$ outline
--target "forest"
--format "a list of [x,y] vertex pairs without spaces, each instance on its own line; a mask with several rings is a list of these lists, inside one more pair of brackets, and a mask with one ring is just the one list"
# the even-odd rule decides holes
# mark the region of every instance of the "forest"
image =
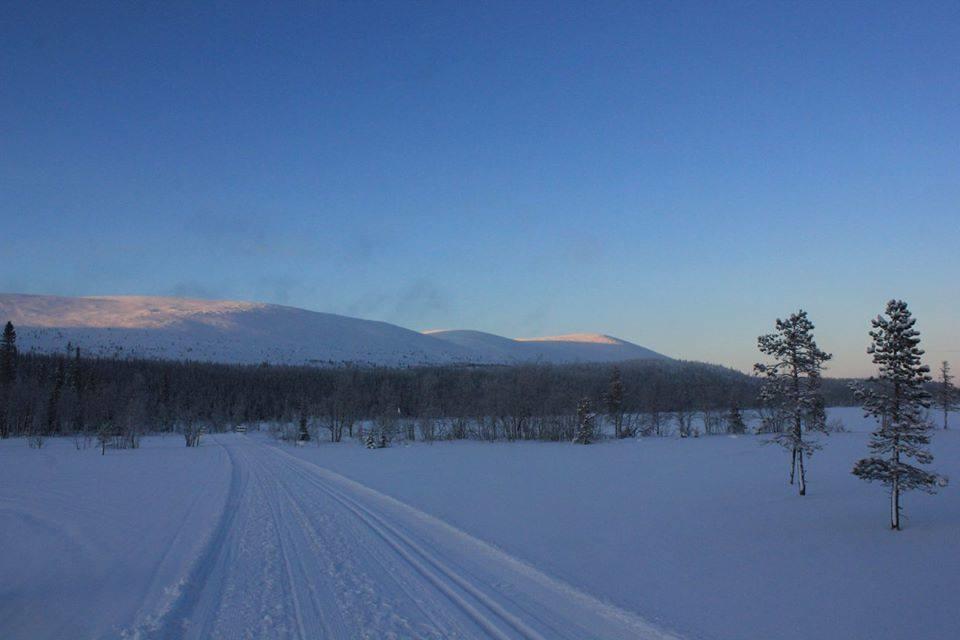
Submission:
[[[192,444],[202,431],[221,431],[262,422],[300,424],[303,431],[336,441],[359,425],[374,425],[378,432],[409,439],[566,440],[575,436],[578,406],[606,416],[615,426],[616,435],[665,435],[676,430],[683,435],[722,433],[739,420],[740,410],[760,409],[760,378],[716,365],[682,361],[632,361],[613,366],[596,364],[395,368],[355,367],[323,368],[104,358],[85,357],[82,348],[73,346],[64,354],[18,353],[14,344],[4,344],[0,381],[0,436],[27,436],[39,447],[44,437],[73,434],[112,440],[116,446],[136,446],[143,433],[179,432]],[[827,407],[855,403],[849,380],[823,379],[822,391]]]

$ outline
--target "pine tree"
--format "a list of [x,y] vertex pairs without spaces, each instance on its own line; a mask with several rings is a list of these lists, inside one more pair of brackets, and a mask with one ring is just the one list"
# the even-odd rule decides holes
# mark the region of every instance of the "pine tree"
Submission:
[[938,383],[936,390],[936,404],[943,412],[943,430],[948,429],[948,421],[949,413],[957,409],[957,389],[953,384],[954,376],[950,373],[951,369],[948,361],[943,361],[940,366]]
[[78,396],[82,394],[83,386],[83,375],[80,348],[78,345],[73,351],[67,354],[74,356],[68,373],[68,383],[73,389]]
[[590,399],[584,398],[578,402],[577,409],[577,431],[574,439],[574,443],[581,444],[589,444],[593,442],[594,436],[594,431],[595,417],[591,409]]
[[[758,338],[759,351],[774,358],[774,364],[755,364],[755,372],[766,377],[761,393],[761,400],[777,409],[773,414],[789,416],[789,424],[787,429],[774,435],[770,441],[779,444],[791,452],[790,483],[798,476],[799,495],[806,495],[806,484],[804,456],[810,457],[819,445],[804,439],[804,431],[826,431],[825,413],[820,389],[822,365],[833,356],[818,348],[813,336],[814,324],[809,320],[806,311],[800,310],[786,320],[776,319],[776,333],[764,335]],[[772,431],[772,425],[765,425]]]
[[307,418],[305,413],[302,413],[299,420],[299,429],[297,441],[302,442],[309,442],[311,438],[308,427],[308,423]]
[[869,448],[874,455],[857,462],[853,469],[853,474],[867,481],[878,481],[890,487],[891,505],[891,528],[898,531],[901,527],[900,493],[917,488],[932,493],[941,479],[936,475],[907,463],[906,459],[913,459],[920,464],[929,464],[934,458],[926,448],[930,441],[930,424],[924,414],[932,399],[924,387],[931,379],[928,366],[921,364],[920,334],[914,327],[916,322],[904,301],[892,300],[887,304],[885,315],[872,320],[873,329],[869,333],[873,341],[868,349],[879,372],[856,391],[866,415],[874,417],[881,425],[873,432]]
[[623,426],[623,386],[620,371],[618,367],[614,367],[612,372],[608,390],[605,397],[607,405],[607,413],[614,426],[615,437],[620,438],[629,435],[624,433]]
[[0,384],[7,386],[11,384],[16,380],[17,366],[17,361],[16,332],[13,323],[8,321],[5,326],[0,343]]
[[58,434],[60,431],[60,403],[62,391],[65,381],[65,369],[64,362],[61,358],[57,363],[52,376],[52,382],[51,389],[47,404],[46,423],[46,435]]
[[727,432],[730,434],[742,434],[746,433],[746,425],[739,407],[735,405],[730,409],[727,418]]

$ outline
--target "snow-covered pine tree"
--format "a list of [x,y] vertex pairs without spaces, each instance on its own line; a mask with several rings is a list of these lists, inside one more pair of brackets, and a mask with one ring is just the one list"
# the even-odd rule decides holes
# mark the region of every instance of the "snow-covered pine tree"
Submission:
[[577,421],[577,431],[573,442],[579,444],[588,444],[592,443],[594,439],[595,421],[595,416],[592,411],[591,404],[588,398],[583,398],[578,402],[576,419]]
[[311,438],[308,427],[308,421],[305,413],[301,413],[299,420],[299,427],[297,439],[298,442],[309,442]]
[[833,356],[818,348],[813,336],[814,325],[802,309],[785,320],[776,319],[776,332],[758,337],[758,349],[775,360],[772,364],[755,364],[755,372],[766,377],[761,392],[761,400],[776,409],[772,415],[785,415],[789,417],[787,428],[773,436],[769,441],[779,444],[791,452],[790,483],[798,478],[799,495],[806,495],[804,456],[810,457],[820,445],[804,439],[804,431],[826,431],[825,413],[820,388],[822,365]]
[[939,371],[939,376],[937,381],[935,403],[943,411],[943,426],[944,430],[948,429],[948,424],[949,412],[957,410],[957,401],[958,393],[957,389],[953,384],[954,377],[951,373],[949,362],[942,361]]
[[939,482],[938,476],[906,462],[910,458],[921,464],[929,464],[934,458],[927,448],[931,426],[924,411],[930,406],[931,397],[925,386],[931,379],[928,366],[921,364],[920,333],[914,328],[915,320],[904,301],[892,300],[887,304],[885,315],[872,320],[873,329],[869,333],[873,341],[868,349],[879,372],[856,391],[867,416],[873,416],[881,425],[873,432],[869,448],[874,455],[856,462],[852,474],[868,481],[879,481],[890,487],[891,501],[891,528],[898,531],[901,527],[900,493],[917,488],[932,493]]
[[746,425],[740,409],[736,404],[730,410],[726,419],[727,425],[727,432],[730,434],[744,434],[746,431]]

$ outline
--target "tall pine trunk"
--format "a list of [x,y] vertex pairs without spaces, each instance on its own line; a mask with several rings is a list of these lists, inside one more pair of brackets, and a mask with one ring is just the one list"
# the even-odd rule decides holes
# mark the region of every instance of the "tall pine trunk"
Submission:
[[[892,511],[891,516],[891,528],[898,531],[901,529],[900,522],[900,484],[899,471],[894,471],[893,480],[891,487],[891,498],[892,502],[891,507]],[[894,438],[893,457],[894,468],[897,469],[900,463],[899,440]]]
[[900,531],[899,481],[899,478],[895,476],[891,488],[891,529]]
[[799,495],[805,496],[806,492],[805,471],[804,469],[803,452],[801,449],[798,453],[799,475]]
[[[799,410],[795,410],[794,416],[793,435],[795,444],[793,450],[793,467],[799,466],[799,475],[798,490],[800,496],[804,496],[806,492],[805,479],[803,464],[802,433],[802,418]],[[799,378],[795,373],[794,380],[795,391],[799,396]],[[795,469],[791,468],[791,485],[792,483]]]

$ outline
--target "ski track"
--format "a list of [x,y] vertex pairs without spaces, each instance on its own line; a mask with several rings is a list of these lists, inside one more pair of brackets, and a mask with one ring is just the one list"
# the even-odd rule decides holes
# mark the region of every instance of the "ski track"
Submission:
[[244,435],[210,438],[226,449],[232,464],[231,481],[225,512],[174,601],[153,626],[132,635],[160,640],[269,638],[312,639],[316,638],[553,640],[597,638],[666,640],[678,637],[655,627],[635,615],[599,601],[422,512],[273,446]]

